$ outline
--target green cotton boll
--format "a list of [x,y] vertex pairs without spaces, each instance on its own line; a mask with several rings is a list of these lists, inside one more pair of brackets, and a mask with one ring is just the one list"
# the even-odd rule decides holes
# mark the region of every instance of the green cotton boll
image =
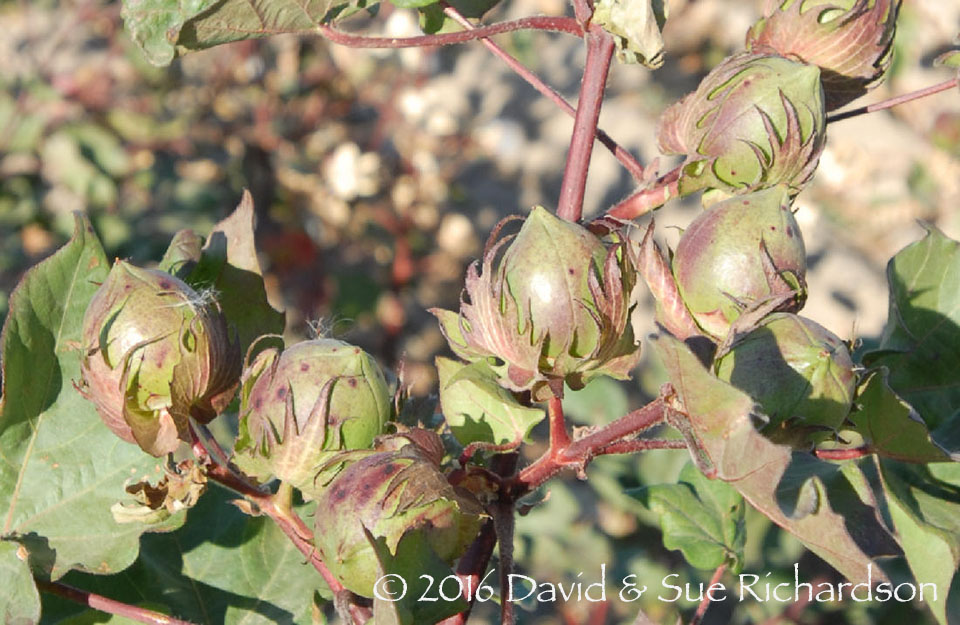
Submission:
[[383,431],[391,416],[391,394],[381,369],[374,358],[360,348],[338,340],[323,338],[298,343],[282,351],[271,348],[260,353],[244,371],[241,398],[239,435],[236,447],[238,465],[263,481],[274,476],[307,492],[313,491],[317,469],[337,451],[368,448]]
[[785,0],[771,3],[764,16],[751,27],[746,36],[747,48],[754,51],[772,50],[784,56],[795,58],[820,67],[827,111],[833,111],[860,97],[880,84],[885,77],[891,63],[893,43],[901,0]]
[[153,455],[160,456],[173,451],[181,440],[189,440],[188,423],[190,417],[205,424],[218,415],[233,397],[239,377],[241,362],[238,343],[230,340],[225,320],[214,300],[203,297],[182,281],[162,271],[139,268],[119,260],[92,299],[84,316],[82,331],[81,391],[96,404],[98,412],[107,426],[123,439],[137,444]]
[[702,190],[718,189],[730,193],[740,193],[785,184],[796,194],[813,175],[824,145],[826,123],[819,69],[815,66],[799,63],[770,53],[742,53],[727,58],[702,80],[696,91],[667,109],[659,121],[658,140],[662,153],[686,155],[679,182],[681,196]]
[[458,313],[433,309],[452,350],[465,360],[493,359],[492,367],[502,386],[516,392],[531,390],[538,401],[547,398],[565,383],[579,389],[592,377],[605,374],[624,380],[639,358],[639,347],[635,345],[630,322],[630,297],[636,278],[635,265],[619,233],[605,241],[581,225],[560,219],[542,207],[534,207],[515,236],[498,237],[503,223],[493,231],[482,260],[468,268],[465,298]]
[[730,351],[719,358],[715,364],[716,376],[748,393],[759,405],[770,421],[763,431],[775,440],[805,447],[813,439],[831,436],[841,425],[851,410],[857,379],[854,364],[846,344],[833,333],[811,320],[788,313],[770,315],[756,328],[735,342]]
[[396,443],[385,442],[382,450],[343,453],[345,467],[319,492],[315,518],[314,543],[328,569],[349,590],[361,596],[372,597],[374,584],[380,573],[373,546],[364,532],[364,527],[375,539],[384,538],[387,548],[395,555],[401,538],[409,532],[423,531],[426,543],[439,558],[450,564],[462,554],[475,538],[486,515],[482,507],[469,492],[451,486],[431,455],[417,444],[398,436],[391,439]]
[[684,231],[673,257],[672,270],[683,302],[702,330],[716,339],[724,339],[733,323],[747,310],[754,309],[775,298],[795,294],[778,309],[794,313],[802,308],[805,298],[806,252],[801,232],[791,209],[788,189],[784,185],[770,189],[733,197],[704,210]]

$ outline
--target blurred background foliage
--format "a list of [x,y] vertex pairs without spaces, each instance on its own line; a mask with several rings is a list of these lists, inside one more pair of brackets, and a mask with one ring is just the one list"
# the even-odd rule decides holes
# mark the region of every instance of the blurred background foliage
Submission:
[[[184,57],[163,70],[148,65],[123,31],[119,1],[6,1],[0,3],[0,315],[3,319],[10,292],[24,271],[67,241],[74,211],[88,212],[109,254],[146,264],[159,258],[174,232],[187,227],[203,234],[237,204],[243,187],[252,190],[258,217],[258,242],[271,301],[286,310],[290,339],[321,333],[357,343],[396,371],[402,360],[406,379],[421,396],[435,391],[434,357],[446,346],[427,307],[457,305],[466,265],[476,257],[489,230],[503,216],[527,211],[534,204],[555,205],[571,123],[477,45],[443,49],[364,51],[331,47],[319,38],[278,37],[228,45]],[[919,236],[918,218],[935,224],[956,238],[960,233],[960,100],[952,93],[829,127],[829,142],[813,185],[800,197],[800,218],[811,257],[809,315],[846,338],[877,336],[887,315],[883,264],[896,250]],[[546,502],[518,521],[517,556],[521,571],[542,581],[596,580],[602,563],[614,582],[631,573],[654,590],[669,572],[693,583],[710,579],[660,543],[658,519],[624,489],[675,482],[688,454],[661,450],[634,457],[603,457],[591,466],[589,482],[551,482]],[[709,69],[742,44],[744,32],[762,8],[760,0],[673,0],[666,31],[667,64],[655,74],[635,67],[615,67],[600,126],[647,162],[655,156],[654,129],[660,110],[694,86]],[[904,0],[891,79],[867,99],[874,100],[944,80],[950,73],[930,68],[960,27],[960,1]],[[921,607],[891,604],[788,604],[727,601],[713,605],[705,623],[879,624],[929,621]],[[806,581],[840,581],[834,572],[755,512],[748,511],[745,571],[788,581],[798,561]],[[567,411],[581,426],[607,422],[654,395],[664,377],[656,362],[645,362],[630,385],[601,380],[566,399]],[[583,48],[575,38],[517,32],[499,41],[568,97],[576,96]],[[521,615],[522,623],[632,623],[639,606],[656,623],[672,623],[697,602],[663,603],[650,591],[637,604],[551,604]],[[630,192],[633,182],[611,156],[598,147],[593,160],[586,209],[595,214]],[[374,34],[417,35],[417,14],[383,5],[376,16],[360,16],[350,25]],[[513,0],[495,8],[490,20],[568,10],[563,0]],[[691,202],[661,210],[657,220],[667,241],[700,210]],[[638,335],[652,331],[648,294],[639,293]],[[493,617],[481,606],[477,621]]]

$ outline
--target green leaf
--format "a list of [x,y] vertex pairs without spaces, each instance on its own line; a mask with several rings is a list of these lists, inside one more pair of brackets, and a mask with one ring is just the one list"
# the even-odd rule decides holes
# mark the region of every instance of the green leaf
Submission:
[[714,569],[728,562],[736,574],[741,570],[744,558],[743,551],[746,537],[745,526],[745,508],[743,499],[735,489],[725,483],[707,479],[693,464],[687,464],[681,472],[679,483],[650,486],[630,493],[659,515],[664,545],[669,549],[682,551],[686,560],[694,567],[704,569]]
[[[384,538],[375,538],[365,529],[367,539],[373,547],[380,566],[381,578],[389,576],[388,586],[378,585],[379,597],[375,596],[373,625],[417,625],[423,623],[437,623],[464,610],[469,606],[460,597],[460,587],[452,570],[434,553],[422,531],[407,532],[397,544],[395,555],[391,553]],[[383,599],[402,587],[406,587],[406,592],[393,601]],[[448,602],[444,597],[455,599]]]
[[887,382],[887,370],[881,369],[868,373],[860,383],[857,393],[858,410],[851,414],[849,418],[855,429],[878,455],[907,462],[921,463],[947,461],[950,457],[944,448],[932,440],[925,423],[911,406],[905,402],[892,390]]
[[663,0],[597,0],[593,20],[613,35],[620,60],[626,63],[640,63],[652,69],[660,67],[663,63],[664,43],[661,34],[662,29],[667,17],[667,5]]
[[[109,577],[72,574],[64,580],[68,583],[127,603],[140,604],[147,601],[150,607],[200,625],[310,624],[317,589],[325,599],[331,596],[322,578],[274,522],[265,517],[249,517],[231,504],[232,494],[219,487],[213,487],[188,514],[187,523],[178,531],[166,534],[152,534],[144,537],[139,560],[127,570]],[[76,614],[77,609],[51,602],[51,613],[61,617]],[[302,507],[297,511],[302,514],[310,510]]]
[[40,617],[40,597],[32,576],[24,551],[18,543],[7,541],[0,541],[0,579],[4,580],[0,587],[0,617],[6,625],[32,625],[38,622]]
[[185,23],[189,20],[218,3],[218,0],[124,0],[121,13],[126,27],[135,43],[139,46],[148,60],[155,65],[168,65],[175,56],[175,45]]
[[960,576],[957,571],[960,560],[960,487],[960,465],[954,464],[931,465],[927,467],[902,464],[884,460],[880,464],[889,511],[917,584],[934,584],[936,589],[935,598],[928,585],[925,599],[940,625],[955,625],[960,622]]
[[256,338],[266,334],[279,334],[284,331],[285,315],[275,309],[268,303],[261,270],[254,243],[254,214],[252,197],[248,191],[244,191],[243,198],[235,211],[214,227],[202,250],[200,260],[185,280],[199,291],[213,289],[229,324],[235,328],[239,336],[241,353],[245,353]]
[[465,445],[474,442],[505,444],[525,440],[532,428],[545,417],[543,410],[521,405],[512,394],[497,383],[497,377],[483,361],[469,365],[438,356],[436,364],[440,380],[440,399],[442,411],[451,430],[460,443]]
[[[0,537],[17,537],[27,548],[33,561],[42,561],[54,580],[75,566],[104,574],[123,569],[136,558],[140,535],[147,528],[137,525],[117,526],[110,512],[111,505],[127,496],[123,489],[125,479],[160,475],[161,463],[113,435],[99,418],[92,403],[82,398],[72,385],[79,379],[79,342],[83,314],[88,303],[109,270],[107,260],[87,218],[77,214],[74,235],[62,249],[27,272],[11,296],[9,313],[0,340],[3,368],[3,394],[0,405]],[[165,529],[182,520],[182,514],[165,525],[153,526],[151,530]]]
[[866,355],[864,361],[868,366],[889,368],[889,386],[901,397],[916,409],[938,439],[936,430],[960,410],[960,378],[956,373],[960,368],[960,245],[931,226],[923,239],[908,246],[893,257],[886,268],[890,291],[888,320],[883,334],[879,350]]
[[828,562],[849,579],[857,583],[866,581],[869,566],[873,564],[874,580],[878,577],[875,558],[900,553],[896,543],[880,523],[871,490],[864,487],[865,480],[858,470],[833,471],[823,462],[769,441],[755,429],[752,419],[754,405],[750,397],[712,375],[683,342],[667,334],[654,337],[654,345],[683,404],[686,414],[671,414],[668,421],[685,435],[699,469],[731,484],[759,511],[801,540],[812,551]]

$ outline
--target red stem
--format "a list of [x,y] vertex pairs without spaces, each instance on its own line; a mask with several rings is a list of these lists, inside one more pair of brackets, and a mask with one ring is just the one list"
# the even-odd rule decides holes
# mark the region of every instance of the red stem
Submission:
[[636,440],[619,441],[600,449],[593,454],[595,456],[617,454],[627,454],[642,451],[661,449],[688,449],[686,442],[679,439],[634,439]]
[[37,587],[41,590],[106,613],[124,617],[142,623],[150,625],[191,625],[190,622],[179,619],[151,610],[127,604],[93,593],[58,582],[36,580]]
[[670,199],[679,195],[679,180],[682,164],[659,178],[650,186],[640,190],[623,200],[607,212],[609,216],[625,220],[635,219],[663,205]]
[[580,220],[588,170],[607,78],[614,49],[614,41],[611,35],[598,26],[590,25],[586,33],[587,49],[585,65],[580,91],[572,136],[563,177],[557,212],[561,218],[575,222]]
[[579,37],[583,36],[583,30],[575,19],[566,17],[540,16],[533,16],[459,32],[398,38],[394,37],[373,37],[348,33],[324,24],[317,25],[317,29],[323,37],[335,43],[349,47],[366,48],[397,48],[434,46],[456,44],[483,38],[502,33],[520,30],[536,30],[568,33]]
[[930,96],[950,89],[956,87],[960,84],[960,79],[955,78],[921,89],[894,97],[886,100],[847,111],[846,112],[836,113],[827,116],[827,123],[831,123],[873,112],[890,108],[914,100]]
[[[208,478],[237,493],[257,506],[259,512],[271,518],[295,546],[321,575],[335,596],[344,596],[346,590],[324,564],[313,544],[313,533],[287,503],[281,502],[276,495],[265,493],[249,482],[212,458],[203,441],[199,438],[191,424],[192,445],[194,452],[205,465],[205,471]],[[369,610],[351,604],[346,607],[354,623],[360,625],[366,622],[371,616]]]
[[567,430],[565,418],[562,405],[562,399],[555,397],[551,397],[548,403],[549,436],[550,446],[550,450],[561,452],[570,446],[570,439]]
[[872,454],[873,450],[869,446],[849,449],[818,449],[814,452],[817,458],[824,460],[831,460],[838,461],[862,458]]
[[[480,41],[490,52],[502,60],[517,74],[546,98],[553,102],[571,117],[575,117],[577,111],[566,99],[518,60],[489,38],[484,38]],[[637,181],[642,180],[644,175],[644,168],[629,151],[622,147],[605,132],[597,127],[596,137],[620,162]],[[445,2],[440,2],[444,7],[444,13],[467,30],[476,30],[475,26],[454,7],[449,5]]]
[[[699,625],[701,622],[711,602],[710,596],[710,592],[705,592],[689,625]],[[707,587],[709,588],[718,583],[727,569],[727,563],[725,562],[716,569]]]
[[573,468],[582,473],[592,458],[603,453],[617,453],[603,451],[624,439],[664,422],[666,396],[661,396],[645,406],[628,414],[600,429],[588,435],[574,441],[566,449],[556,450],[550,449],[545,454],[521,471],[517,477],[507,482],[517,496],[532,490],[565,468]]

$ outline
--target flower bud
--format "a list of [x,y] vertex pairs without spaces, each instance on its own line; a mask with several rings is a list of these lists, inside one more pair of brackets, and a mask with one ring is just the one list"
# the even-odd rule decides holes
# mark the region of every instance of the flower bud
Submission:
[[[482,261],[482,273],[475,262],[469,269],[466,280],[467,301],[462,301],[459,315],[449,311],[432,309],[453,351],[466,360],[497,359],[494,368],[503,386],[515,391],[533,390],[535,398],[543,399],[564,380],[573,388],[580,388],[592,377],[603,374],[625,379],[639,357],[639,347],[635,345],[630,320],[630,298],[635,279],[634,266],[621,239],[615,237],[609,247],[585,227],[556,217],[542,207],[534,208],[517,235],[498,239],[499,226],[490,237]],[[501,248],[506,248],[501,259],[496,259]]]
[[759,326],[736,341],[728,352],[715,362],[717,376],[746,392],[757,402],[770,420],[764,431],[776,440],[784,442],[800,442],[816,431],[833,431],[843,423],[851,408],[856,384],[854,364],[844,342],[828,330],[808,319],[793,314],[779,313],[768,317]]
[[795,192],[803,187],[815,170],[825,139],[825,117],[819,69],[815,66],[798,63],[773,54],[742,53],[726,59],[704,78],[694,93],[688,95],[665,111],[659,122],[658,139],[661,152],[686,155],[679,181],[679,193],[685,195],[704,189],[718,189],[729,192],[741,192],[785,183]]
[[281,352],[275,348],[264,350],[245,369],[242,381],[239,434],[235,448],[235,461],[241,469],[263,481],[274,476],[307,492],[313,491],[317,469],[337,451],[369,448],[390,418],[391,396],[382,371],[371,356],[359,348],[338,340],[323,338],[298,343]]
[[768,301],[794,293],[796,294],[779,308],[793,313],[802,308],[806,296],[805,285],[806,258],[804,244],[800,229],[790,208],[790,199],[787,187],[780,186],[770,189],[732,197],[705,210],[685,230],[674,254],[672,267],[680,294],[687,308],[703,331],[715,338],[722,339],[727,335],[731,325],[745,310],[754,309]]
[[463,553],[478,533],[484,514],[481,506],[469,492],[451,486],[437,465],[415,444],[399,439],[397,443],[384,445],[385,451],[348,452],[345,467],[320,491],[315,516],[314,542],[326,566],[346,588],[361,596],[372,597],[374,584],[378,576],[378,566],[373,547],[364,532],[364,528],[376,539],[384,539],[389,550],[394,554],[402,537],[409,532],[422,531],[431,550],[449,564]]
[[189,440],[188,421],[191,417],[202,423],[208,422],[223,410],[234,395],[241,364],[238,343],[229,339],[225,320],[215,302],[208,301],[182,281],[162,271],[143,269],[119,260],[91,300],[84,316],[82,332],[81,393],[95,403],[102,420],[116,435],[129,442],[134,442],[150,454],[160,456],[173,451],[181,440]]
[[771,0],[763,18],[753,25],[746,35],[747,48],[754,51],[774,51],[784,56],[797,59],[820,67],[827,111],[832,111],[863,95],[883,81],[890,64],[900,0]]

